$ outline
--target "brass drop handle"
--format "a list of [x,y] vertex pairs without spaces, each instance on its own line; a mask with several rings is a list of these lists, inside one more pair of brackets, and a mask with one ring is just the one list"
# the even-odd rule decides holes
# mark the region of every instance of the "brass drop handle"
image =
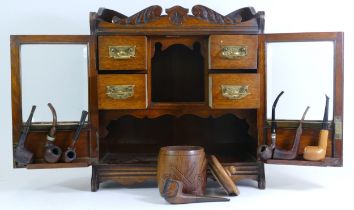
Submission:
[[250,94],[249,91],[249,86],[247,85],[221,85],[221,88],[222,96],[228,99],[233,100],[238,100],[243,98]]
[[126,99],[131,97],[134,95],[134,91],[135,85],[112,85],[110,86],[106,86],[106,95],[111,98],[114,99],[118,99],[118,100],[122,99]]
[[239,59],[243,57],[247,56],[247,46],[221,46],[221,56],[226,59],[233,59],[231,60]]
[[111,58],[120,60],[125,59],[130,59],[135,57],[136,50],[136,46],[109,46],[109,57]]

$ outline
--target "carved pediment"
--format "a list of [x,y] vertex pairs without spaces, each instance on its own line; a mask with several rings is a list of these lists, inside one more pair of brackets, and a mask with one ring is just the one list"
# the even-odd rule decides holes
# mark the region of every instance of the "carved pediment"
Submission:
[[116,24],[125,25],[132,25],[145,24],[158,19],[167,17],[172,25],[178,25],[183,24],[183,20],[186,18],[195,18],[207,21],[207,22],[215,24],[236,24],[255,18],[257,13],[255,11],[253,7],[247,7],[239,9],[229,14],[224,16],[213,10],[205,6],[201,5],[195,5],[192,9],[192,15],[188,15],[189,9],[179,6],[175,6],[171,8],[165,10],[167,15],[162,15],[162,7],[155,5],[146,8],[135,14],[129,17],[110,9],[100,8],[97,14],[100,20]]
[[224,29],[232,31],[234,29],[240,32],[244,31],[244,33],[261,33],[264,28],[264,12],[257,12],[251,7],[242,8],[234,11],[227,15],[223,15],[203,5],[196,5],[192,7],[191,14],[189,14],[189,9],[178,6],[171,7],[165,10],[166,14],[162,15],[162,6],[154,5],[144,9],[137,13],[129,17],[113,10],[102,8],[96,13],[94,19],[95,23],[95,27],[99,28],[103,31],[106,29],[113,30],[113,28],[124,30],[131,30],[132,26],[136,26],[140,29],[145,29],[150,32],[156,30],[159,28],[172,28],[177,27],[181,30],[185,30],[197,27],[199,28],[211,29],[208,31],[219,30],[217,25],[223,25]]

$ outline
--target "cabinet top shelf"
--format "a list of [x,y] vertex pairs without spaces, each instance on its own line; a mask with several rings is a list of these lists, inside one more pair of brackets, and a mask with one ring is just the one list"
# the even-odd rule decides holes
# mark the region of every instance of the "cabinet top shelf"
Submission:
[[175,6],[165,10],[166,14],[162,14],[162,7],[155,5],[146,8],[135,14],[129,17],[116,11],[104,8],[100,8],[97,12],[92,12],[90,16],[91,34],[129,34],[136,35],[140,34],[149,35],[188,35],[225,34],[256,34],[263,33],[264,29],[264,12],[262,11],[256,12],[253,7],[247,7],[236,10],[226,15],[222,15],[215,11],[203,5],[196,5],[192,7],[191,12],[193,14],[189,14],[189,9],[179,6]]

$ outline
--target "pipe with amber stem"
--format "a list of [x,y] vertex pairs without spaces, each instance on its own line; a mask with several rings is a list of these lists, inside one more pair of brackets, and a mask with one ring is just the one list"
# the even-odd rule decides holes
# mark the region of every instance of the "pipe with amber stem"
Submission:
[[325,107],[323,120],[322,124],[322,128],[319,135],[318,146],[307,146],[305,147],[303,157],[305,160],[316,161],[324,160],[326,155],[326,151],[328,139],[329,132],[328,125],[328,110],[329,98],[326,94],[326,103]]

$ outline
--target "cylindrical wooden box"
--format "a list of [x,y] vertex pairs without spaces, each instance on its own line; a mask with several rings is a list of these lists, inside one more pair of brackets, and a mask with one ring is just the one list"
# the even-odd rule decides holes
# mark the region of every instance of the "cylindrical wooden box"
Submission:
[[196,195],[203,195],[205,191],[206,185],[206,177],[207,161],[205,155],[204,148],[197,146],[169,146],[165,147],[161,147],[158,158],[157,180],[160,193],[162,194],[164,182],[168,178],[181,181],[183,184],[183,193],[191,194]]

